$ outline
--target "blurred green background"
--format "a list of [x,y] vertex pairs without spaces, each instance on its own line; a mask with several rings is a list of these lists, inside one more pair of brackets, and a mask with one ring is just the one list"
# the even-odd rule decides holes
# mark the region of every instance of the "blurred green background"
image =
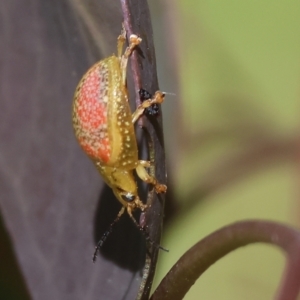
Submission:
[[[170,253],[160,253],[155,287],[171,267],[188,248],[204,237],[222,226],[238,220],[255,219],[277,220],[299,228],[300,221],[299,214],[299,151],[298,134],[299,130],[300,34],[300,1],[250,1],[226,0],[194,1],[190,0],[172,1],[165,0],[159,3],[149,1],[152,12],[159,73],[160,89],[176,93],[176,97],[168,96],[164,108],[165,138],[167,142],[168,174],[174,189],[177,209],[175,215],[165,227],[162,245],[170,249]],[[192,288],[185,299],[271,299],[274,295],[284,268],[285,259],[283,254],[276,248],[257,243],[232,253],[211,267]]]
[[[221,227],[236,221],[256,218],[283,222],[300,228],[299,179],[300,144],[299,140],[300,54],[300,1],[210,0],[201,1],[183,0],[150,0],[160,86],[163,91],[177,94],[167,96],[163,108],[170,199],[168,203],[162,245],[169,249],[169,253],[160,252],[154,288],[183,253],[201,239]],[[17,134],[7,136],[4,124],[2,130],[6,138],[23,137],[2,143],[1,158],[7,167],[2,169],[2,201],[3,225],[0,233],[2,261],[0,287],[1,299],[28,299],[26,283],[31,283],[30,295],[49,295],[48,290],[55,292],[62,298],[67,295],[63,285],[72,279],[74,284],[70,297],[77,297],[97,277],[91,269],[88,244],[93,248],[94,242],[92,237],[93,219],[101,183],[96,173],[88,173],[92,168],[80,169],[75,155],[66,168],[60,162],[76,150],[71,125],[61,109],[69,114],[71,99],[79,74],[84,71],[89,62],[115,50],[116,37],[120,30],[121,16],[118,1],[77,1],[47,3],[39,0],[31,2],[7,2],[2,8],[3,20],[3,61],[14,71],[3,74],[4,86],[11,77],[22,85],[5,90],[8,95],[4,106],[5,122],[10,121]],[[189,300],[208,299],[272,299],[284,269],[285,256],[276,248],[257,244],[235,251],[211,267],[192,288],[185,299]],[[88,174],[86,190],[83,197],[74,202],[72,191],[77,195],[76,180],[57,180],[72,173],[74,162],[84,177]],[[30,79],[32,70],[39,70],[38,91],[25,111],[22,98],[12,97],[14,90],[26,94],[24,99],[31,100],[26,79]],[[28,163],[28,156],[13,157],[15,150],[23,149],[25,140],[28,146],[34,146],[39,155],[30,157],[35,163]],[[56,228],[56,218],[36,215],[39,205],[46,211],[50,202],[53,207],[53,213],[66,221]],[[38,172],[15,172],[20,167],[51,166],[54,161],[53,173],[42,170],[43,180]],[[54,129],[36,136],[25,129],[28,120],[37,126],[36,134],[40,132],[38,125],[48,125]],[[65,245],[72,236],[76,234],[75,256],[64,258]],[[56,235],[51,236],[53,227],[57,229],[59,239],[64,237],[64,244],[57,247]],[[59,204],[65,201],[69,217],[65,218]],[[79,5],[82,10],[78,18],[70,8]],[[56,152],[44,159],[52,144]],[[35,260],[42,253],[44,265]],[[35,180],[44,184],[34,189]],[[7,174],[14,174],[15,180],[11,182]],[[86,274],[86,282],[82,285],[82,274]],[[99,281],[90,294],[104,282]],[[8,110],[8,104],[15,104],[14,109]],[[86,197],[95,202],[81,202]],[[44,243],[49,241],[52,237],[51,247]],[[61,106],[59,97],[66,99]],[[76,219],[78,228],[71,221]],[[66,139],[58,143],[62,135]],[[44,278],[36,274],[48,274]],[[61,132],[56,136],[56,127]],[[78,264],[81,272],[75,271]],[[56,264],[50,259],[54,255]],[[52,249],[58,249],[53,255]]]

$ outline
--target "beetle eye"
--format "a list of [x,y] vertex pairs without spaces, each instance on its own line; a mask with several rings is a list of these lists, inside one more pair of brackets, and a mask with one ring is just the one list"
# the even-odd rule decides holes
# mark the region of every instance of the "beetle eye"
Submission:
[[135,195],[131,194],[132,193],[129,193],[121,195],[122,199],[128,202],[132,202],[135,198]]

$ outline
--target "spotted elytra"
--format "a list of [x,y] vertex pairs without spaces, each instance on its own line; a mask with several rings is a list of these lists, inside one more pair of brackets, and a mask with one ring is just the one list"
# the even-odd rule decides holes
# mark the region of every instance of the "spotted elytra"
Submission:
[[123,54],[122,53],[126,37],[125,29],[123,28],[117,44],[118,56],[113,55],[94,64],[85,74],[80,81],[76,89],[73,102],[73,113],[72,117],[75,134],[80,146],[91,159],[107,184],[111,187],[116,197],[122,203],[122,208],[108,230],[97,244],[93,258],[95,262],[98,251],[112,229],[126,209],[131,219],[140,230],[144,230],[133,217],[132,212],[136,209],[145,210],[148,206],[141,201],[138,195],[136,182],[134,178],[133,171],[145,182],[153,185],[157,193],[165,193],[168,187],[159,183],[153,176],[149,175],[145,168],[150,167],[150,161],[138,160],[138,151],[136,137],[133,125],[143,113],[145,109],[155,104],[159,104],[163,102],[165,94],[157,90],[152,98],[145,101],[137,107],[136,111],[132,115],[130,110],[126,85],[126,70],[129,57],[133,51],[142,41],[137,35],[132,34],[129,39],[129,45]]

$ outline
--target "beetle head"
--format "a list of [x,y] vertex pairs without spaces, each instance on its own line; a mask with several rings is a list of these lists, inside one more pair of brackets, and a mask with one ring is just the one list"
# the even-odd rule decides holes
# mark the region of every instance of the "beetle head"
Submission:
[[137,189],[137,185],[134,179],[132,171],[124,170],[116,170],[112,173],[113,183],[111,186],[113,189],[113,191],[117,198],[123,205],[127,207],[130,203],[131,206],[135,206],[136,200],[139,202],[140,201],[138,196]]

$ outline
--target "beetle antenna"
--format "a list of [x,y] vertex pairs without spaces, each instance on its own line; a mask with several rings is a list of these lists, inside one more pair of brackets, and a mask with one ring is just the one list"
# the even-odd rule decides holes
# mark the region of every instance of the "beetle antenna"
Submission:
[[122,208],[115,219],[110,225],[108,230],[103,234],[101,238],[98,242],[95,248],[94,254],[93,255],[93,259],[92,259],[94,263],[96,262],[97,254],[100,249],[107,238],[113,230],[113,229],[120,219],[125,210],[125,209],[123,206]]
[[174,93],[166,92],[162,92],[166,95],[176,96],[176,94]]
[[133,216],[134,215],[129,214],[129,215],[133,222],[140,231],[141,231],[145,238],[147,242],[148,242],[152,245],[153,245],[162,250],[166,252],[169,252],[169,250],[154,242],[150,237],[148,232],[145,227],[143,227],[137,223],[137,222]]
[[[103,234],[101,238],[96,245],[92,260],[93,260],[94,264],[96,261],[97,255],[104,242],[105,242],[108,236],[112,233],[113,229],[118,222],[119,222],[120,218],[124,212],[126,207],[122,207],[121,211],[120,211],[115,219],[110,225],[108,230]],[[148,242],[152,245],[154,245],[158,248],[166,252],[169,252],[169,250],[154,242],[150,237],[148,232],[145,228],[138,224],[133,215],[129,214],[130,217],[137,228],[141,231],[145,238],[147,242]]]

